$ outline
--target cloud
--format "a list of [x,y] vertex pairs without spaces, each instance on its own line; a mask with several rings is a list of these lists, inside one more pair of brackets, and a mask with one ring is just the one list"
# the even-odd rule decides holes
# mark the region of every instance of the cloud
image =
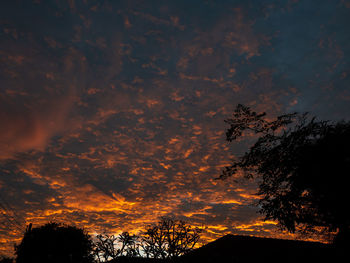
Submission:
[[73,104],[73,96],[65,96],[58,98],[45,99],[45,101],[36,100],[32,98],[22,98],[17,96],[1,95],[0,100],[0,159],[12,158],[17,153],[33,150],[37,150],[44,151],[49,142],[52,137],[66,130],[67,120],[68,115]]

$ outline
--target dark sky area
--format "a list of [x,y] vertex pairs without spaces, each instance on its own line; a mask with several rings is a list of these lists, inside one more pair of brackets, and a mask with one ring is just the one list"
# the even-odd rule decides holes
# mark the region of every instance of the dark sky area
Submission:
[[279,232],[275,222],[264,222],[254,206],[256,188],[253,182],[243,181],[237,185],[233,180],[221,181],[215,180],[224,166],[229,164],[231,158],[245,151],[246,143],[230,144],[225,141],[225,119],[229,117],[237,103],[243,103],[258,111],[266,111],[271,117],[293,111],[306,111],[323,119],[336,120],[349,119],[350,107],[350,0],[261,0],[222,1],[206,0],[141,1],[43,0],[5,0],[0,2],[0,254],[12,253],[14,243],[21,239],[26,224],[40,225],[50,221],[62,222],[84,227],[92,234],[104,232],[139,231],[147,224],[155,222],[160,216],[171,216],[205,228],[202,239],[203,243],[228,233],[289,238],[288,234]]

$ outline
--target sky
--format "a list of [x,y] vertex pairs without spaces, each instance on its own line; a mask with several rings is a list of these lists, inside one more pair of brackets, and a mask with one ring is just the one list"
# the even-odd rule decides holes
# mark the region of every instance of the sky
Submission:
[[224,120],[230,117],[236,105],[242,103],[259,112],[265,111],[272,117],[289,112],[309,112],[319,118],[336,121],[349,120],[350,108],[350,0],[216,0],[111,1],[73,0],[5,0],[0,2],[0,254],[13,254],[13,244],[20,242],[25,226],[30,223],[37,226],[53,221],[83,227],[91,234],[129,231],[136,233],[163,216],[184,220],[192,225],[204,228],[200,242],[205,243],[229,233],[284,238],[296,238],[279,230],[274,221],[264,221],[255,204],[258,199],[256,181],[215,180],[224,167],[247,150],[249,142],[228,143],[225,139],[226,126]]

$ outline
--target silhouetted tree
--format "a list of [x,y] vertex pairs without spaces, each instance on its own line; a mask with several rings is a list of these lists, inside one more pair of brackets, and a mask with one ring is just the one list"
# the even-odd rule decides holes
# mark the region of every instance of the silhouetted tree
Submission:
[[116,258],[119,254],[116,248],[116,245],[117,237],[113,235],[104,234],[100,234],[96,236],[96,240],[97,239],[94,243],[94,254],[98,262],[103,262],[112,259]]
[[141,243],[142,249],[147,258],[172,258],[180,256],[192,250],[199,239],[200,229],[196,228],[192,228],[191,226],[180,220],[175,220],[167,218],[162,218],[157,224],[148,226],[142,237],[142,241]]
[[121,244],[122,248],[121,247],[122,255],[124,255],[127,257],[136,257],[140,256],[140,250],[139,241],[140,237],[136,235],[131,235],[127,232],[123,232],[123,233],[119,235],[119,240]]
[[11,258],[7,257],[0,257],[0,263],[12,263],[15,261]]
[[122,256],[131,257],[135,257],[140,256],[138,241],[139,237],[135,235],[131,235],[127,232],[124,232],[117,236],[105,234],[101,234],[96,236],[96,240],[94,243],[94,254],[96,259],[100,262],[105,262],[116,258]]
[[223,171],[220,178],[226,178],[242,170],[248,178],[258,177],[260,181],[258,193],[261,197],[259,202],[260,212],[264,214],[266,219],[277,220],[282,227],[292,232],[302,230],[307,233],[314,232],[320,229],[327,232],[338,232],[335,242],[341,244],[349,241],[350,218],[348,214],[349,201],[349,187],[347,182],[350,176],[350,122],[331,123],[327,121],[318,121],[314,118],[309,118],[307,113],[302,114],[296,113],[282,115],[273,120],[265,119],[265,113],[256,113],[246,106],[238,105],[231,118],[224,121],[230,126],[226,133],[227,141],[233,141],[242,136],[246,131],[260,136],[252,147],[238,160],[234,162]]
[[17,255],[16,262],[21,263],[35,262],[36,263],[59,263],[63,262],[72,263],[86,263],[93,262],[92,249],[92,242],[89,235],[82,229],[72,226],[63,225],[55,223],[49,223],[33,229],[31,223],[27,228],[21,243],[15,247],[15,254]]

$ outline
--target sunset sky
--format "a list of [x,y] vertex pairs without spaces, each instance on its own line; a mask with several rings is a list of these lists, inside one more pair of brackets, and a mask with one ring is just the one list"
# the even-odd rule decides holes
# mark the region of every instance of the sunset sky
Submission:
[[155,222],[162,216],[170,216],[204,228],[201,243],[215,239],[229,233],[274,237],[293,238],[278,230],[275,221],[263,222],[256,206],[256,183],[248,181],[215,180],[224,166],[229,164],[231,159],[245,152],[249,143],[242,141],[236,144],[225,142],[226,126],[223,119],[229,118],[238,102],[247,105],[258,111],[266,111],[271,117],[293,111],[307,111],[321,119],[338,120],[350,120],[350,0],[235,0],[143,0],[108,1],[76,0],[2,0],[0,4],[0,254],[12,255],[14,243],[19,242],[28,223],[37,226],[52,221],[70,224],[86,228],[90,234],[128,231],[138,232],[147,224]]

